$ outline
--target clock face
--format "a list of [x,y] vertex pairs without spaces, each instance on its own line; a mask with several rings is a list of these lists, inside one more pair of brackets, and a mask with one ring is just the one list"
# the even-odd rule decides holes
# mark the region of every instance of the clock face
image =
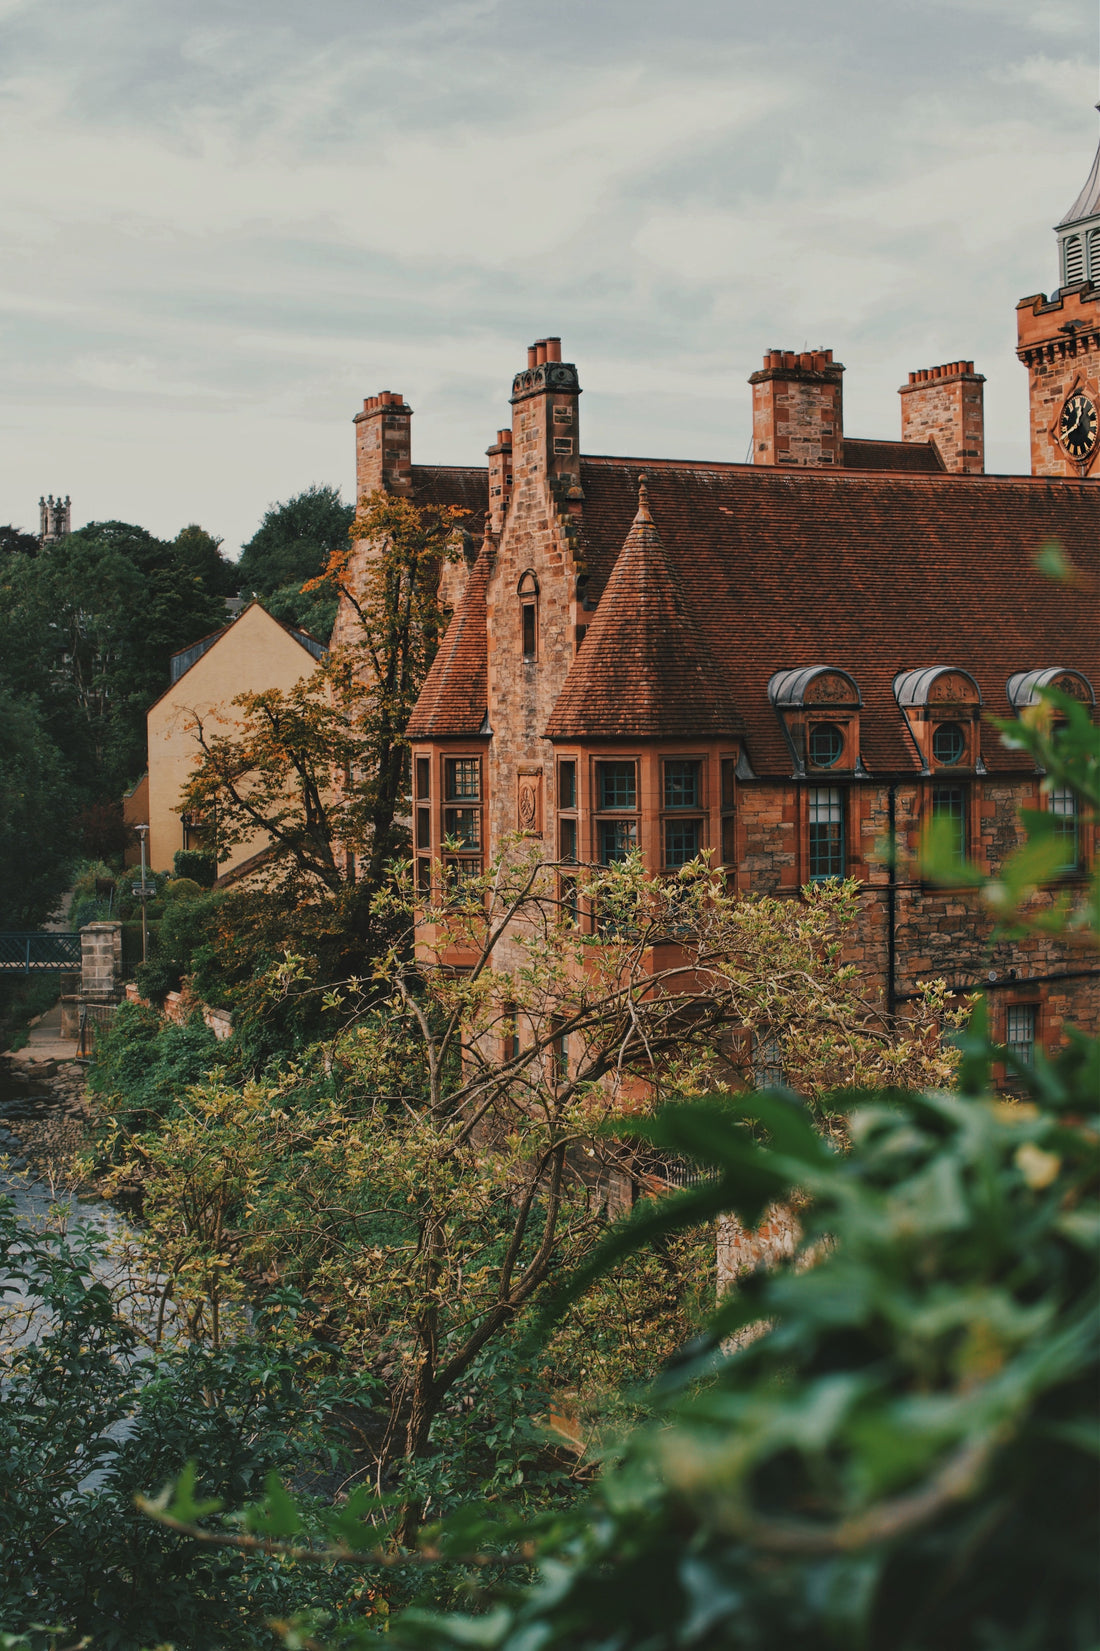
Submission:
[[1066,451],[1074,458],[1085,459],[1095,449],[1100,431],[1100,420],[1095,403],[1085,393],[1077,392],[1069,397],[1063,407],[1058,428],[1059,439]]

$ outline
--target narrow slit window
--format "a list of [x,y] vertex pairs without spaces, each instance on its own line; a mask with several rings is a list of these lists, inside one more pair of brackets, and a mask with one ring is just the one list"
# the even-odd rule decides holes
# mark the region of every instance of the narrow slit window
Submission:
[[536,656],[537,638],[536,605],[532,602],[522,604],[522,651],[524,660],[534,660]]
[[1068,788],[1055,788],[1049,794],[1049,812],[1055,824],[1055,831],[1062,848],[1062,857],[1056,869],[1065,872],[1079,869],[1080,855],[1078,806],[1076,794]]

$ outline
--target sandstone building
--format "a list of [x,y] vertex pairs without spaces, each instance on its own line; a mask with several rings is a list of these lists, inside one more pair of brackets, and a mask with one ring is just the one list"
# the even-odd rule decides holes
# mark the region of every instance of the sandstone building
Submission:
[[[929,975],[989,991],[996,1035],[1024,1055],[1056,1042],[1064,1018],[1096,1026],[1100,981],[1088,960],[1054,936],[993,944],[961,892],[931,887],[885,865],[878,848],[890,833],[912,851],[930,817],[946,820],[959,848],[992,873],[1018,839],[1020,805],[1051,811],[1065,847],[1059,883],[1079,885],[1098,848],[1069,791],[1045,789],[1032,763],[1004,746],[989,719],[1016,717],[1049,682],[1092,707],[1100,668],[1095,606],[1100,554],[1100,159],[1059,233],[1060,287],[1019,305],[1019,354],[1031,377],[1031,476],[984,474],[983,379],[968,360],[914,371],[901,389],[901,439],[864,441],[844,431],[843,368],[828,351],[768,351],[752,378],[753,464],[591,456],[582,449],[579,374],[554,337],[536,343],[511,384],[511,427],[499,430],[483,470],[414,465],[410,407],[390,391],[369,399],[356,419],[359,497],[376,489],[466,507],[473,546],[453,615],[410,725],[413,847],[425,892],[440,857],[455,877],[480,869],[505,834],[524,831],[554,860],[610,862],[636,848],[657,876],[709,850],[739,889],[790,894],[812,880],[849,874],[862,880],[862,920],[852,956],[895,1008]],[[1079,591],[1049,581],[1034,565],[1039,549],[1056,542],[1094,581]]]

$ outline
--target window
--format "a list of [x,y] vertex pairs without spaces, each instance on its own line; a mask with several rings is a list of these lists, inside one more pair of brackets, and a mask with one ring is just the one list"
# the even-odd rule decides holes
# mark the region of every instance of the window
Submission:
[[1063,872],[1079,870],[1080,861],[1079,822],[1077,797],[1071,789],[1058,787],[1050,792],[1048,802],[1049,812],[1053,819],[1056,833],[1063,847],[1063,855],[1056,869]]
[[966,748],[966,738],[964,730],[958,723],[946,722],[938,725],[934,731],[932,741],[932,753],[936,762],[945,766],[955,765],[962,759]]
[[953,859],[960,862],[965,858],[967,845],[966,838],[966,790],[960,786],[934,786],[932,792],[932,822],[947,821],[950,828],[948,839],[949,849]]
[[844,833],[844,803],[842,791],[838,788],[813,787],[809,793],[809,873],[811,881],[820,881],[843,876],[845,871]]
[[577,859],[577,819],[570,817],[560,819],[559,826],[559,859],[565,862],[575,863]]
[[519,1043],[517,1025],[517,1006],[515,1002],[508,1002],[503,1006],[502,1049],[503,1060],[507,1063],[515,1060],[519,1052]]
[[416,864],[416,884],[418,894],[425,899],[429,897],[431,892],[431,861],[425,858],[419,858]]
[[576,763],[573,759],[560,762],[558,773],[559,808],[563,810],[571,810],[576,808]]
[[1008,1005],[1006,1009],[1006,1046],[1022,1065],[1030,1066],[1034,1065],[1037,1019],[1037,1009],[1035,1005]]
[[1084,251],[1081,239],[1077,236],[1071,236],[1064,243],[1065,277],[1065,284],[1070,285],[1076,284],[1082,281],[1084,277]]
[[446,758],[445,770],[446,780],[446,796],[448,800],[480,800],[480,759],[476,757],[470,758]]
[[783,1045],[781,1039],[768,1033],[756,1032],[752,1037],[754,1086],[758,1089],[766,1089],[784,1084],[786,1080],[783,1059]]
[[552,1070],[554,1078],[558,1081],[563,1081],[567,1079],[569,1062],[568,1041],[567,1035],[558,1029],[560,1023],[552,1020],[551,1025],[552,1036],[551,1049]]
[[538,622],[537,618],[538,582],[534,573],[528,569],[521,577],[518,586],[521,608],[521,640],[522,656],[525,661],[534,661],[537,657]]
[[696,760],[672,760],[664,762],[664,808],[669,809],[699,809],[701,796],[700,777],[701,763]]
[[418,756],[415,761],[416,791],[416,799],[421,800],[427,800],[430,796],[430,783],[431,761],[429,757]]
[[735,814],[734,816],[736,760],[732,758],[724,758],[721,762],[721,859],[724,866],[730,870],[735,866],[736,857]]
[[637,830],[636,821],[616,819],[612,820],[598,820],[597,825],[597,856],[600,864],[606,865],[625,860],[637,845]]
[[462,881],[480,875],[482,869],[481,792],[481,760],[477,757],[445,758],[444,771],[445,806],[442,811],[442,835],[450,841],[446,852],[447,882],[453,888]]
[[[636,816],[637,804],[637,766],[633,760],[596,763],[596,798],[598,811]],[[637,817],[596,820],[596,857],[600,864],[609,865],[627,858],[638,845]]]
[[416,846],[418,850],[430,850],[431,844],[430,809],[426,807],[418,807],[416,811]]
[[601,811],[617,809],[634,811],[637,805],[636,763],[629,762],[597,762],[597,784],[598,806]]
[[839,761],[844,749],[844,738],[840,728],[833,724],[825,723],[812,726],[809,733],[808,748],[810,763],[817,768],[828,768],[833,766]]
[[699,854],[701,845],[701,821],[696,818],[666,820],[664,831],[665,865],[670,868],[680,867],[694,859]]

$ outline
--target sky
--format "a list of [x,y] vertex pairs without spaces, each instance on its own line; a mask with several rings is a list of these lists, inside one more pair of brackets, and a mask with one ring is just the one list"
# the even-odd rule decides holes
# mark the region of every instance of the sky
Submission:
[[1014,358],[1016,302],[1057,285],[1053,226],[1081,189],[1098,142],[1098,0],[572,0],[37,0],[0,0],[0,521],[36,530],[39,494],[70,493],[74,521],[125,519],[168,537],[195,520],[237,554],[271,504],[319,482],[354,492],[353,416],[367,394],[400,390],[413,407],[413,462],[476,464],[508,416],[509,382],[534,338],[558,334],[581,376],[581,446],[588,452],[743,461],[752,434],[749,376],[769,348],[829,347],[845,366],[846,433],[895,439],[901,431],[896,391],[912,369],[966,357],[986,376],[987,469],[1026,472],[1026,373]]

